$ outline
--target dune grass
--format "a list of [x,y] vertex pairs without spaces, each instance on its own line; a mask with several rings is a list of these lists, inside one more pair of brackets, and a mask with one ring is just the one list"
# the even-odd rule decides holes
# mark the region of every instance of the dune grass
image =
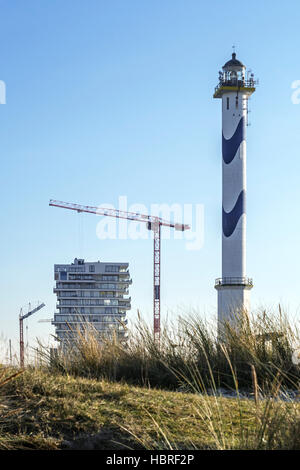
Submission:
[[160,429],[164,429],[172,446],[184,448],[199,447],[214,447],[213,439],[207,439],[205,426],[201,426],[201,420],[196,412],[198,397],[187,394],[142,388],[121,384],[74,377],[35,370],[27,370],[19,379],[9,383],[1,390],[6,393],[2,398],[2,407],[9,405],[11,415],[1,420],[1,431],[0,448],[21,444],[29,448],[49,445],[49,448],[66,446],[66,443],[84,436],[108,435],[108,439],[99,439],[98,447],[107,448],[165,448],[166,443]]
[[[279,370],[281,375],[281,383],[283,387],[298,390],[300,375],[300,367],[292,362],[292,356],[296,345],[300,346],[300,337],[296,325],[291,325],[280,309],[277,314],[267,315],[265,311],[252,317],[244,316],[237,320],[238,328],[225,323],[222,341],[219,341],[209,322],[202,321],[195,315],[180,319],[172,325],[163,328],[160,343],[154,342],[152,330],[140,319],[130,333],[126,343],[119,342],[115,337],[99,342],[96,330],[90,325],[83,331],[77,331],[77,341],[71,343],[68,351],[62,351],[52,363],[53,368],[70,374],[97,379],[103,378],[112,381],[124,381],[136,385],[157,387],[176,391],[180,386],[187,391],[190,382],[200,391],[221,387],[235,390],[237,380],[240,390],[252,388],[254,367],[260,393],[267,393]],[[226,344],[226,355],[222,346]],[[46,353],[45,360],[50,361]]]
[[[0,449],[18,448],[51,449],[295,449],[300,449],[300,401],[289,399],[288,390],[299,393],[300,367],[292,362],[293,351],[299,340],[297,328],[289,323],[280,310],[277,315],[269,316],[264,312],[252,319],[244,315],[236,326],[224,325],[222,341],[217,340],[210,325],[194,316],[179,319],[172,327],[163,329],[160,344],[154,343],[151,330],[140,319],[125,344],[113,337],[100,342],[96,332],[90,324],[85,331],[77,331],[77,341],[50,362],[47,350],[40,348],[40,365],[21,371],[3,368],[0,376]],[[235,391],[235,398],[225,398],[219,395],[220,387]],[[253,399],[243,399],[241,393],[246,389]]]
[[256,407],[253,401],[232,399],[194,394],[138,387],[123,383],[115,383],[71,376],[37,369],[27,369],[23,374],[1,387],[0,404],[0,449],[116,449],[247,449],[260,448],[275,449],[282,448],[295,449],[299,448],[299,426],[300,404],[279,401],[261,402]]

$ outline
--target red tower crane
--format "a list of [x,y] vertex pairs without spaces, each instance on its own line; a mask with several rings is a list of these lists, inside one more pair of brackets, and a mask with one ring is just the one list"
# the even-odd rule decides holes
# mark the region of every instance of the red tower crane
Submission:
[[52,206],[73,210],[79,213],[83,212],[90,213],[102,216],[106,216],[131,220],[139,222],[143,222],[147,224],[147,229],[153,231],[154,246],[153,263],[153,319],[154,337],[158,342],[160,338],[160,284],[161,271],[160,264],[161,258],[160,254],[161,250],[161,227],[164,226],[172,228],[179,231],[190,229],[190,225],[170,222],[159,217],[107,208],[90,206],[86,206],[54,200],[50,200],[49,205]]

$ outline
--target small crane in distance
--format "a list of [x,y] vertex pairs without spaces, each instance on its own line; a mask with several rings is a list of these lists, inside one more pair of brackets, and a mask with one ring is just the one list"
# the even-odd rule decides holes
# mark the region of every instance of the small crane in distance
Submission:
[[[23,327],[23,321],[30,316],[45,306],[44,302],[32,310],[28,311],[29,312],[23,315],[22,312],[23,314],[22,307],[21,309],[19,317],[19,323],[20,341],[20,367],[24,369],[24,346]],[[30,309],[30,305],[29,303],[29,307]]]

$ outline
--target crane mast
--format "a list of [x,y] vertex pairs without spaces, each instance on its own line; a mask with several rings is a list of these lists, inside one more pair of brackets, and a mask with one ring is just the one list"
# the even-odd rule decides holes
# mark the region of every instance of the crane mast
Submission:
[[161,225],[157,224],[156,228],[153,230],[154,238],[154,251],[153,260],[154,264],[153,269],[153,319],[154,337],[155,341],[160,342],[160,278],[161,270],[160,266],[161,256]]
[[133,212],[122,211],[115,209],[91,206],[87,206],[54,200],[50,200],[49,206],[57,207],[76,211],[79,213],[84,212],[99,215],[125,219],[139,222],[143,222],[147,224],[147,229],[153,231],[154,248],[153,255],[153,322],[154,338],[158,343],[160,340],[160,305],[161,291],[160,287],[161,273],[161,227],[164,226],[172,228],[179,231],[190,229],[190,226],[186,224],[176,223],[172,222],[156,216],[152,216]]

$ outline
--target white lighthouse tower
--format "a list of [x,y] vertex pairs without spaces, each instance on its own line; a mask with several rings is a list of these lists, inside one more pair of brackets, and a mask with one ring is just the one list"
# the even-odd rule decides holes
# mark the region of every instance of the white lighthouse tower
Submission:
[[233,321],[244,312],[249,309],[249,300],[250,290],[253,286],[252,279],[246,278],[246,134],[248,98],[255,90],[254,76],[246,71],[246,67],[236,58],[236,54],[232,53],[232,59],[227,62],[219,73],[219,83],[215,90],[214,98],[221,98],[222,102],[222,277],[215,280],[215,287],[218,292],[218,319],[219,329],[224,322]]

